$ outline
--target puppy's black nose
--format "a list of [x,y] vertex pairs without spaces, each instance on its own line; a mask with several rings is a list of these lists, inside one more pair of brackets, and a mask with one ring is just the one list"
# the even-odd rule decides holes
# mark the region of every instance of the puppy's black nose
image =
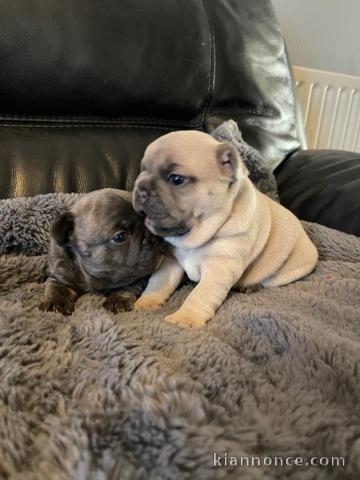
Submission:
[[147,188],[143,185],[139,185],[137,189],[137,199],[141,204],[145,204],[149,198],[149,192]]

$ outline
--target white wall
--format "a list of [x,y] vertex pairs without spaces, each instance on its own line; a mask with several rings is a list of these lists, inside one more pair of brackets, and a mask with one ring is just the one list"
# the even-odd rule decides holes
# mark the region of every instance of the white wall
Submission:
[[293,64],[317,69],[337,72],[351,75],[360,76],[360,0],[272,0],[280,22],[282,30],[286,38],[291,60]]

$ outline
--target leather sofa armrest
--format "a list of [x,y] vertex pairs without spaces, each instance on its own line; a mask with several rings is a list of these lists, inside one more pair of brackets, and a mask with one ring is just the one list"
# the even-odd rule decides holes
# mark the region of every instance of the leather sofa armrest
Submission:
[[360,236],[360,154],[343,151],[329,150],[300,150],[284,161],[275,171],[281,203],[296,214],[300,219],[319,223],[329,227]]

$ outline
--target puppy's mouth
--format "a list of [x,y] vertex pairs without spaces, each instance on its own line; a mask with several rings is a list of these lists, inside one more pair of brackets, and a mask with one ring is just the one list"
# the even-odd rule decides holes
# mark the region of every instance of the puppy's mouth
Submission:
[[183,223],[175,226],[169,227],[162,226],[155,221],[146,216],[145,219],[145,226],[154,234],[158,236],[163,237],[183,236],[190,232],[191,228]]

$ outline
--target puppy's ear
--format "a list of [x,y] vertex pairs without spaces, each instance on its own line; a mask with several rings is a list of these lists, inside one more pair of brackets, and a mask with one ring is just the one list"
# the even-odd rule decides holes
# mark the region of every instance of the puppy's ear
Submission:
[[69,242],[69,238],[74,229],[75,222],[73,214],[70,212],[65,212],[55,223],[52,228],[51,234],[55,241],[61,246],[65,246]]
[[217,153],[217,160],[220,171],[223,177],[229,180],[230,183],[233,183],[237,178],[238,173],[244,176],[248,176],[249,173],[241,159],[237,151],[234,146],[229,143],[223,143],[218,146]]

